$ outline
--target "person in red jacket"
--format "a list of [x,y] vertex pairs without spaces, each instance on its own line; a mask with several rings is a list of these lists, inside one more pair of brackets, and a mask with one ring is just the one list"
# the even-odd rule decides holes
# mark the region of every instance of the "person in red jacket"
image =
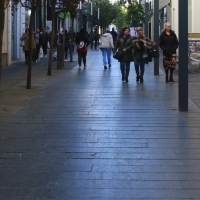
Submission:
[[81,64],[83,60],[84,68],[87,68],[86,61],[87,52],[88,50],[89,40],[84,30],[85,29],[80,29],[80,32],[76,38],[75,42],[77,46],[76,51],[77,49],[78,57],[79,70],[81,70]]

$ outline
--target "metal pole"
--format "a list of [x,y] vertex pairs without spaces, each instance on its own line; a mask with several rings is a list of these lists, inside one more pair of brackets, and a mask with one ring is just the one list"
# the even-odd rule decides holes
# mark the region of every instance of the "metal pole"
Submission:
[[149,32],[148,28],[149,24],[148,25],[149,17],[148,15],[149,11],[149,3],[147,2],[145,2],[145,36],[148,37],[149,37]]
[[[155,41],[158,46],[159,43],[159,0],[154,0],[154,43]],[[159,58],[154,58],[154,75],[159,75]]]
[[93,49],[93,3],[91,0],[91,49]]
[[79,29],[83,28],[82,27],[82,2],[80,0],[79,11]]
[[179,45],[179,110],[182,111],[188,111],[188,22],[188,0],[179,0]]
[[100,34],[99,30],[100,24],[100,8],[98,8],[98,33]]

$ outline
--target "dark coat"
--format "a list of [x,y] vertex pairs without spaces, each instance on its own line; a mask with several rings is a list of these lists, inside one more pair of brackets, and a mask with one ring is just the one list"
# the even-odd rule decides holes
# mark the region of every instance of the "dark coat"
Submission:
[[[88,50],[87,48],[90,43],[89,39],[86,34],[83,35],[79,34],[76,38],[75,42],[77,46],[77,51],[83,51],[84,52]],[[83,49],[79,49],[78,46],[82,40],[83,42],[84,40],[85,48]]]
[[175,35],[174,31],[170,31],[170,35],[168,35],[166,34],[166,30],[164,30],[161,34],[159,40],[159,45],[160,47],[163,51],[163,55],[166,56],[173,56],[171,55],[176,54],[176,49],[177,49],[179,44],[176,34]]
[[127,49],[126,50],[124,53],[124,57],[122,61],[131,62],[132,60],[132,48],[130,48],[132,44],[132,38],[130,35],[128,38],[126,44],[124,38],[122,37],[124,36],[120,37],[117,41],[114,49],[114,54],[118,49],[118,51],[123,52],[123,49]]

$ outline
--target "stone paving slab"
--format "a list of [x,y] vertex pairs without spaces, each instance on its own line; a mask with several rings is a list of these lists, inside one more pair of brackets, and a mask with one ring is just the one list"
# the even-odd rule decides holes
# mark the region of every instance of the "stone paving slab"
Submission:
[[[77,62],[67,63],[63,70],[56,70],[56,63],[53,64],[52,76],[46,76],[47,64],[45,59],[38,63],[33,65],[32,90],[25,89],[27,68],[23,63],[17,63],[2,70],[3,81],[0,85],[0,199],[41,200],[47,199],[60,200],[70,199],[79,200],[97,199],[101,200],[156,199],[161,200],[199,199],[200,195],[200,118],[200,96],[198,92],[200,87],[200,75],[197,70],[189,71],[189,111],[184,113],[178,111],[178,72],[175,73],[175,84],[166,84],[163,70],[160,66],[160,76],[153,76],[153,63],[147,65],[143,84],[136,83],[133,64],[131,64],[129,83],[121,82],[121,75],[118,62],[112,59],[112,68],[104,70],[102,62],[102,56],[100,50],[90,50],[88,54],[87,69],[78,70]],[[162,61],[160,57],[160,65]]]

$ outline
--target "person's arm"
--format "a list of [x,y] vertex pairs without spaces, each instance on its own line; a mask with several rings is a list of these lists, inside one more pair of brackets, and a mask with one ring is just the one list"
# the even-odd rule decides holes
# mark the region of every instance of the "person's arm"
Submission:
[[25,40],[25,39],[27,36],[25,32],[20,39],[21,41]]
[[160,48],[164,51],[166,50],[164,44],[163,35],[161,34],[159,38],[159,44]]

